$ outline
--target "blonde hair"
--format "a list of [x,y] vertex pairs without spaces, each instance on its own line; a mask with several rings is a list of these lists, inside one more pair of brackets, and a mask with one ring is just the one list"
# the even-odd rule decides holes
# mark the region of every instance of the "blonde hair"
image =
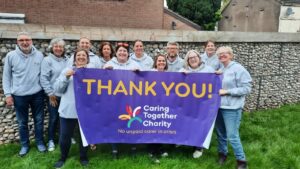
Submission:
[[202,60],[200,54],[200,53],[195,50],[189,50],[185,56],[185,60],[184,58],[185,62],[184,66],[187,70],[189,66],[190,66],[188,62],[189,56],[191,53],[195,53],[198,57],[200,62],[199,65],[200,67]]
[[216,52],[217,56],[218,55],[223,52],[221,52],[221,51],[225,52],[223,51],[228,52],[233,58],[233,51],[231,47],[227,46],[222,46],[218,48]]

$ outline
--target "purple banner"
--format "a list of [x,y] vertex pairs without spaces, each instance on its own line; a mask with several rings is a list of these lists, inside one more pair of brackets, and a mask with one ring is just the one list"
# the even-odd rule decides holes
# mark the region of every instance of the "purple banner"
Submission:
[[105,143],[162,143],[186,145],[208,148],[214,123],[220,103],[220,99],[218,92],[221,86],[221,81],[218,75],[210,73],[190,73],[186,74],[182,73],[147,71],[137,72],[122,70],[82,69],[78,69],[75,74],[74,79],[74,86],[78,116],[82,131],[88,144]]

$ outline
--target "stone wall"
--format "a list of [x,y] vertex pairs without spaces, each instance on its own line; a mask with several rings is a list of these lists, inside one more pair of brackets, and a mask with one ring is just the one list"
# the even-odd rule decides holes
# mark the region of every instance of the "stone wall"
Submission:
[[[110,41],[114,44],[118,41],[125,41],[130,43],[132,48],[132,42],[136,39],[144,40],[145,50],[150,56],[154,56],[158,52],[165,53],[165,47],[168,40],[177,40],[180,44],[180,56],[184,57],[188,50],[193,49],[203,52],[203,45],[206,40],[212,39],[217,41],[217,46],[222,46],[224,45],[232,47],[235,55],[235,59],[247,68],[253,79],[253,88],[251,93],[247,98],[245,109],[247,111],[251,111],[278,107],[284,104],[295,103],[300,102],[300,35],[296,34],[264,33],[257,33],[207,32],[186,31],[140,30],[121,29],[115,30],[111,30],[95,28],[101,35],[95,34],[91,37],[93,40],[93,50],[97,52],[100,42],[104,40]],[[74,27],[66,29],[66,27],[51,29],[51,26],[31,25],[0,25],[0,31],[1,35],[0,44],[0,58],[2,61],[0,64],[0,87],[2,90],[2,75],[4,59],[7,52],[14,50],[16,42],[15,38],[18,31],[27,31],[32,30],[33,42],[36,47],[46,55],[48,52],[48,46],[51,38],[56,37],[61,37],[65,38],[67,43],[66,48],[69,55],[76,47],[76,43],[80,36],[92,35],[94,28],[88,27]],[[18,132],[14,110],[5,108],[5,98],[1,89],[0,96],[0,144],[12,142],[18,140]],[[29,125],[32,138],[33,121],[31,117]],[[45,129],[47,126],[47,121],[48,115],[46,114]],[[63,28],[62,32],[57,31]],[[83,29],[88,31],[82,32]]]

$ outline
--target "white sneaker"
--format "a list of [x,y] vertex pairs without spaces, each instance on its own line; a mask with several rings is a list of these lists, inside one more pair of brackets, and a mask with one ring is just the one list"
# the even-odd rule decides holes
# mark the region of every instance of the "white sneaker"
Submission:
[[53,140],[49,140],[48,145],[48,151],[54,151],[55,149],[55,145]]
[[160,160],[156,158],[154,158],[153,161],[153,163],[158,164],[160,164]]
[[193,158],[198,158],[202,156],[203,155],[203,151],[201,150],[195,150],[193,154]]
[[169,155],[167,154],[169,153],[165,152],[160,155],[163,157],[167,157]]
[[151,153],[148,154],[150,158],[154,157],[155,156]]
[[76,144],[76,140],[72,137],[71,139],[71,143],[74,144]]

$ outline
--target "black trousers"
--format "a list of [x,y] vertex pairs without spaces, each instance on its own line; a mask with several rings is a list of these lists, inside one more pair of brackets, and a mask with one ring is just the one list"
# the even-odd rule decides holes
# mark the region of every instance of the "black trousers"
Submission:
[[[60,117],[60,135],[59,142],[61,154],[61,160],[65,161],[67,159],[68,155],[71,145],[71,139],[74,133],[75,128],[76,128],[76,132],[79,132],[79,127],[75,127],[78,126],[78,119],[69,119]],[[78,141],[80,152],[80,160],[87,160],[87,156],[88,146],[87,147],[83,147],[81,137],[79,137],[79,143]]]

